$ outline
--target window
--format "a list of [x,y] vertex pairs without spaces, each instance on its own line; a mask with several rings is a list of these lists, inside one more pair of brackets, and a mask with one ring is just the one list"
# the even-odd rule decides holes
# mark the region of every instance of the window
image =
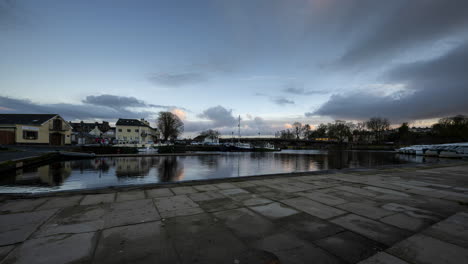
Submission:
[[127,132],[131,132],[131,129],[127,129]]
[[135,132],[139,132],[139,129],[135,129]]
[[62,121],[59,119],[54,119],[53,122],[53,130],[62,130]]
[[34,140],[38,139],[38,132],[36,131],[23,131],[23,139]]
[[118,132],[122,132],[122,129],[118,129]]

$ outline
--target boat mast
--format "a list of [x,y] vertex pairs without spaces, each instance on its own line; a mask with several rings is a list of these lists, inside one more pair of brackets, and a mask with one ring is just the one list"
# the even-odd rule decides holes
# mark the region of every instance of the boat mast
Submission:
[[239,114],[238,121],[238,143],[240,143],[240,136],[241,138],[240,129],[240,116]]

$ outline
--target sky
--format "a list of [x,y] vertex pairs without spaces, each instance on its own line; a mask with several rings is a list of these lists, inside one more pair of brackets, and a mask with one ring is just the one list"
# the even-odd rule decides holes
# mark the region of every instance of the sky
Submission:
[[146,118],[154,126],[158,111],[170,111],[179,116],[185,124],[185,136],[192,136],[206,129],[217,129],[225,136],[236,130],[239,115],[243,135],[272,135],[297,121],[315,126],[335,120],[363,121],[375,116],[386,117],[395,125],[405,122],[418,126],[429,125],[442,117],[468,113],[468,0],[288,0],[199,0],[195,1],[121,0],[78,1],[56,0],[0,0],[0,113],[56,113],[71,121],[115,121],[119,118]]

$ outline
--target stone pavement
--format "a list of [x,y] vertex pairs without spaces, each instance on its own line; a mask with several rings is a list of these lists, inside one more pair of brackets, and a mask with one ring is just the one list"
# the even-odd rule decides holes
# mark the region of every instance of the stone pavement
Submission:
[[147,188],[100,193],[54,195],[47,197],[15,199],[4,197],[0,205],[0,263],[235,263],[396,263],[468,263],[468,165],[455,165],[450,167],[426,168],[406,168],[358,171],[336,174],[253,178],[207,184],[178,184],[171,187]]

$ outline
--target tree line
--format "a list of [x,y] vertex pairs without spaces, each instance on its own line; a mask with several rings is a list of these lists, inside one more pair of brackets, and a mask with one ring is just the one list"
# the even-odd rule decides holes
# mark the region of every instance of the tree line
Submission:
[[358,123],[348,122],[341,120],[337,120],[333,123],[323,124],[318,125],[316,129],[312,130],[310,125],[308,124],[303,125],[302,123],[298,122],[293,123],[291,129],[287,129],[276,132],[275,136],[283,139],[296,140],[302,139],[309,140],[324,138],[331,138],[336,140],[339,142],[343,142],[353,135],[365,135],[371,132],[375,135],[376,139],[380,140],[384,131],[389,129],[390,123],[388,119],[379,117],[373,117],[367,121]]
[[[280,130],[275,133],[275,137],[291,140],[297,140],[301,139],[308,140],[314,140],[324,138],[333,139],[339,142],[344,142],[354,137],[356,141],[360,141],[375,142],[379,143],[385,140],[394,142],[405,143],[415,143],[418,136],[418,132],[412,132],[407,122],[401,124],[397,129],[390,130],[390,122],[387,118],[379,117],[373,117],[366,121],[356,123],[337,120],[333,123],[321,124],[314,129],[308,124],[303,125],[302,123],[298,122],[293,123],[291,129]],[[440,142],[441,141],[447,142],[468,141],[468,116],[458,115],[457,116],[441,118],[437,123],[433,125],[423,140]]]

